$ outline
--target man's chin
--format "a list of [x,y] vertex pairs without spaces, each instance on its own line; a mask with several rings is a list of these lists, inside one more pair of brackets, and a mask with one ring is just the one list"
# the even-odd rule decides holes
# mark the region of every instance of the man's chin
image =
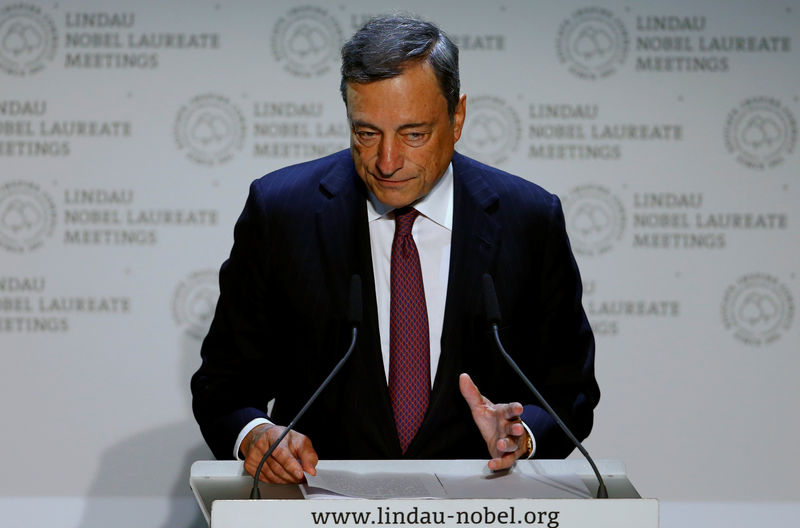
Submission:
[[413,203],[415,200],[386,200],[378,198],[381,203],[390,208],[395,209],[399,209],[407,206]]
[[380,202],[385,205],[392,208],[399,208],[407,206],[414,202],[417,198],[406,190],[396,189],[387,189],[385,187],[373,190],[373,193]]

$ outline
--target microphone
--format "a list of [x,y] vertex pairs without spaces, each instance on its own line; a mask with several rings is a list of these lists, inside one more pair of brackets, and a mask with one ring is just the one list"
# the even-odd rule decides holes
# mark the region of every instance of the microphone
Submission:
[[347,321],[352,327],[352,336],[350,344],[345,354],[310,398],[277,439],[264,454],[253,476],[253,484],[250,494],[250,499],[260,499],[261,495],[258,486],[259,476],[263,466],[285,437],[292,429],[323,390],[328,386],[330,382],[349,358],[355,347],[358,331],[358,327],[361,323],[363,318],[363,310],[361,280],[359,275],[355,274],[351,277],[349,293],[349,301],[347,313]]
[[598,498],[608,498],[607,488],[593,460],[583,446],[521,370],[516,363],[505,350],[499,337],[498,325],[501,321],[499,305],[492,277],[487,273],[482,276],[483,295],[487,318],[492,330],[497,348],[511,367],[523,381],[548,413],[552,416],[562,430],[588,461],[596,476],[599,484],[596,496]]

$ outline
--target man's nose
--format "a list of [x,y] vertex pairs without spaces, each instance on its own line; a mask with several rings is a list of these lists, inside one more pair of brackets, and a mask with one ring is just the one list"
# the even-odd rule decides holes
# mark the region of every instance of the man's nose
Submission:
[[384,137],[379,144],[377,162],[377,167],[383,177],[389,177],[403,166],[403,156],[402,147],[398,145],[395,139],[390,137]]

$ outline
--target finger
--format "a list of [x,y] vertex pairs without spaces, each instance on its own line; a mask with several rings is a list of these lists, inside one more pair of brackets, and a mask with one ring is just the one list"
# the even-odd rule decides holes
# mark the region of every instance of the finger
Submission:
[[283,443],[274,451],[270,460],[275,462],[271,466],[274,472],[282,478],[290,480],[292,482],[299,482],[304,478],[303,469],[300,463],[298,462],[296,453],[293,452],[290,443],[287,447]]
[[312,445],[311,441],[303,435],[297,435],[295,440],[293,449],[300,462],[303,471],[311,475],[316,475],[316,470],[315,468],[319,460],[318,456]]
[[[265,463],[262,467],[259,479],[265,482],[280,484],[292,482],[294,481],[291,476],[276,463],[273,459],[274,453]],[[254,447],[250,452],[244,463],[244,467],[248,474],[254,475],[266,450],[261,450]]]
[[[287,483],[285,479],[275,474],[270,467],[270,463],[268,459],[262,467],[261,472],[258,477],[260,481],[277,484]],[[260,459],[250,461],[246,461],[244,467],[248,474],[252,476],[254,475],[260,463]]]
[[463,372],[459,377],[459,387],[462,395],[471,409],[484,405],[488,402],[481,394],[469,375]]
[[[302,479],[303,475],[298,463],[291,454],[289,444],[295,432],[290,432],[275,449],[262,467],[260,478],[266,482],[282,484],[289,483],[297,483]],[[271,426],[257,439],[249,454],[248,459],[252,465],[252,469],[248,471],[252,474],[256,471],[261,459],[286,428],[278,426]]]
[[519,442],[509,437],[505,437],[498,440],[496,445],[498,452],[503,453],[511,453],[516,452],[519,447]]
[[525,429],[520,420],[517,419],[513,421],[507,422],[505,429],[505,434],[512,437],[519,437],[525,434]]
[[316,470],[315,468],[317,461],[316,459],[313,463],[308,463],[304,461],[302,463],[302,468],[305,473],[307,473],[312,476],[316,476]]
[[[261,449],[261,443],[255,441],[250,445],[244,463],[244,468],[250,476],[254,476],[265,450]],[[263,470],[262,475],[258,478],[261,480],[267,480],[263,476]]]
[[283,484],[292,483],[298,483],[303,479],[302,471],[296,460],[292,459],[293,464],[288,462],[286,458],[276,459],[276,454],[280,451],[286,452],[282,448],[278,448],[269,459],[262,470],[262,475],[269,471],[272,478],[271,482]]
[[520,416],[524,409],[522,405],[516,401],[512,403],[504,404],[500,404],[494,405],[499,415],[506,420],[513,421],[518,421]]
[[507,469],[511,467],[515,463],[515,458],[513,453],[507,453],[497,457],[491,459],[488,464],[489,469],[493,471],[497,471]]
[[[254,476],[255,472],[257,468],[257,463],[253,463],[248,459],[246,459],[244,463],[244,468],[246,471],[250,476]],[[259,480],[263,480],[265,479],[261,479]]]

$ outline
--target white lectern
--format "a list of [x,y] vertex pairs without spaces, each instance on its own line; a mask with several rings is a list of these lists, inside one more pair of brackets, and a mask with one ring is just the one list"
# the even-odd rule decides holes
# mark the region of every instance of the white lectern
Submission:
[[[642,499],[627,477],[622,462],[599,459],[597,466],[605,481],[609,494],[609,499],[574,498],[440,499],[345,499],[331,500],[317,499],[305,500],[298,486],[260,484],[262,500],[248,500],[252,478],[244,472],[241,461],[197,461],[191,467],[190,484],[201,509],[211,528],[261,528],[280,526],[304,527],[335,526],[439,526],[450,527],[519,525],[553,528],[658,528],[658,502],[654,499]],[[319,461],[318,470],[326,469],[368,474],[388,472],[399,473],[434,473],[468,477],[486,474],[486,460],[429,460],[335,461]],[[587,462],[575,459],[518,461],[518,469],[533,470],[542,476],[577,475],[593,493],[597,486],[597,481]]]

